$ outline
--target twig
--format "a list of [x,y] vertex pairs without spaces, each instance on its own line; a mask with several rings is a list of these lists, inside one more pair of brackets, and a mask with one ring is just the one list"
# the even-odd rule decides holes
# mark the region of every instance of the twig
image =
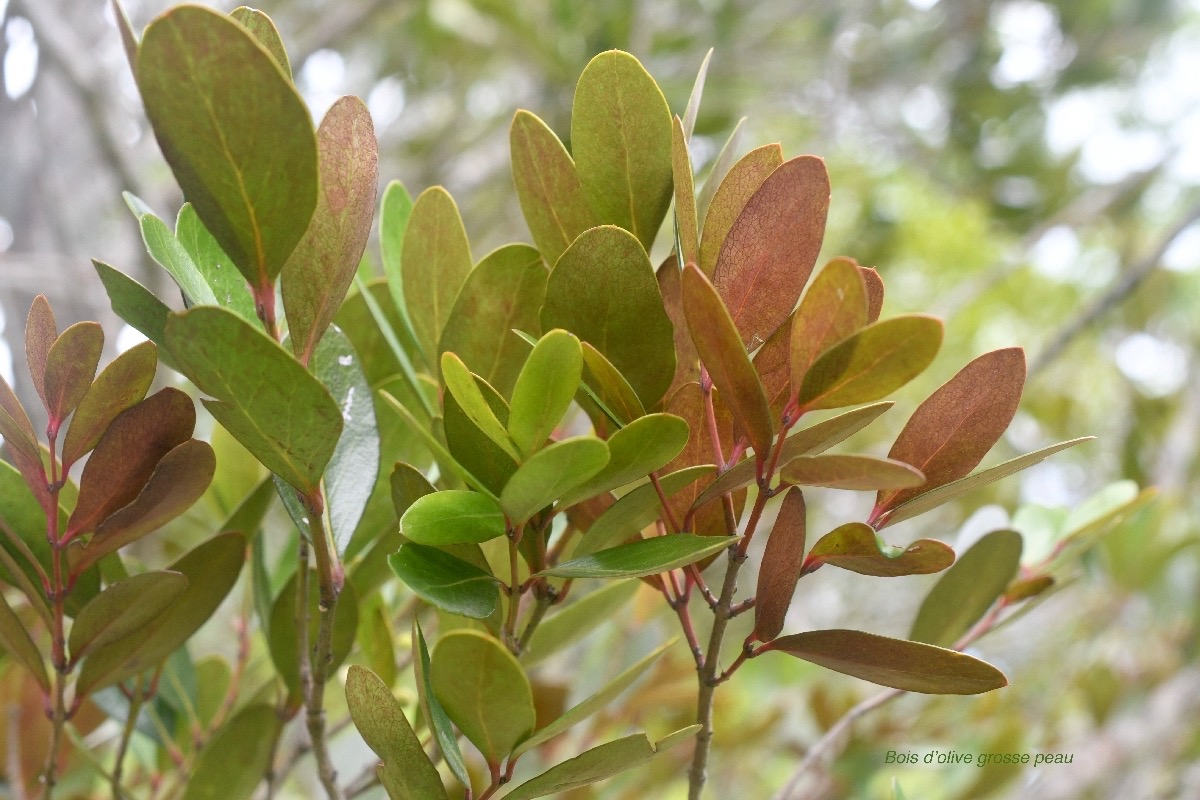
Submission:
[[325,725],[324,691],[333,657],[332,646],[336,606],[341,587],[338,573],[339,567],[335,567],[336,552],[331,550],[331,543],[323,522],[324,500],[319,490],[306,499],[310,523],[310,530],[317,569],[320,595],[318,636],[312,666],[311,691],[306,699],[306,722],[320,781],[330,800],[343,800],[336,779],[337,773],[329,754]]

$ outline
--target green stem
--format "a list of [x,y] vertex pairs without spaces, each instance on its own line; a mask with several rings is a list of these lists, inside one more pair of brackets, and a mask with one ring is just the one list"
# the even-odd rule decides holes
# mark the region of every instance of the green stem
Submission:
[[120,784],[122,776],[124,759],[133,734],[144,697],[141,687],[141,679],[139,678],[137,687],[132,694],[125,724],[119,741],[111,774],[109,776],[113,799],[120,800],[125,797]]

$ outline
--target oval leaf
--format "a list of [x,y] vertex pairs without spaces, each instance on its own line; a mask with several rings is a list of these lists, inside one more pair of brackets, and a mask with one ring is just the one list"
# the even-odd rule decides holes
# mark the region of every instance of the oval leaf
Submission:
[[[442,422],[447,448],[455,460],[472,475],[476,477],[493,495],[498,496],[518,467],[517,461],[510,452],[499,446],[475,424],[462,409],[451,392],[443,395],[443,418]],[[485,395],[494,412],[507,412],[502,399],[489,393]],[[486,391],[481,379],[476,379],[480,389]]]
[[56,432],[61,424],[76,408],[93,382],[103,346],[104,337],[100,324],[93,322],[80,322],[67,328],[49,349],[46,359],[44,385],[45,397],[50,429]]
[[423,191],[415,201],[403,239],[401,262],[403,294],[417,340],[429,365],[437,364],[436,354],[439,340],[451,310],[473,264],[469,242],[456,204],[448,192],[439,185]]
[[282,722],[274,707],[264,703],[256,703],[245,707],[217,731],[201,752],[187,781],[184,800],[249,800],[271,767],[271,759]]
[[91,650],[117,640],[134,632],[166,610],[187,587],[187,579],[178,572],[159,571],[139,574],[113,584],[90,600],[77,615],[70,631],[69,646],[72,662],[76,663]]
[[937,573],[954,563],[955,553],[949,546],[936,540],[921,539],[905,547],[893,547],[883,542],[869,525],[855,522],[840,526],[818,540],[804,561],[803,573],[808,574],[827,564],[861,574],[882,577]]
[[728,548],[736,539],[729,537],[712,537],[689,534],[674,534],[665,536],[658,536],[622,545],[571,560],[539,572],[539,576],[569,578],[599,578],[606,579],[640,577],[657,574],[694,563]]
[[881,313],[885,294],[885,288],[881,276],[875,268],[859,266],[858,268],[865,284],[868,301],[868,324],[877,322]]
[[472,787],[471,780],[464,761],[452,723],[434,693],[430,678],[430,655],[416,615],[414,614],[412,624],[413,658],[414,676],[422,712],[437,741],[438,746],[447,765],[452,773],[469,791]]
[[177,368],[169,352],[165,352],[165,326],[171,310],[151,292],[139,283],[118,270],[103,262],[93,259],[92,262],[104,286],[114,313],[161,348],[158,360],[172,368]]
[[612,416],[615,422],[621,425],[627,424],[645,414],[645,408],[629,383],[604,355],[588,342],[582,342],[582,353],[586,371],[586,388],[591,389],[592,399],[603,406],[604,410]]
[[782,480],[792,484],[854,490],[870,490],[919,486],[924,482],[924,477],[918,470],[902,462],[856,454],[800,456],[790,461],[781,471]]
[[9,655],[28,669],[47,696],[51,691],[51,686],[41,654],[27,630],[8,604],[8,600],[0,592],[0,647]]
[[460,408],[472,422],[498,446],[516,460],[520,460],[521,455],[511,439],[505,427],[497,417],[477,383],[475,377],[458,356],[450,352],[445,352],[441,358],[441,369],[446,388]]
[[57,325],[52,308],[44,295],[40,294],[35,297],[27,317],[25,332],[25,344],[27,363],[34,388],[43,402],[44,406],[48,406],[44,384],[48,352],[58,337]]
[[583,364],[580,344],[577,338],[564,330],[553,330],[544,335],[530,353],[517,379],[513,390],[508,423],[508,431],[521,453],[527,456],[542,446],[561,420],[578,388]]
[[[701,193],[701,201],[706,193],[712,195],[704,214],[698,266],[711,279],[727,236],[751,197],[771,174],[784,163],[780,144],[767,144],[752,150],[732,165],[724,175],[718,169],[722,157],[737,155],[731,150],[723,150]],[[734,136],[741,130],[740,122]],[[698,206],[705,207],[703,201]]]
[[600,472],[561,498],[561,506],[565,507],[588,498],[620,487],[642,478],[664,467],[680,454],[688,443],[689,429],[687,422],[676,416],[662,413],[638,417],[606,440],[610,459]]
[[800,489],[792,488],[787,492],[767,542],[760,568],[755,596],[755,623],[753,635],[758,641],[770,641],[779,635],[783,628],[801,572],[806,538],[806,505]]
[[104,369],[90,386],[76,409],[64,441],[62,454],[63,472],[68,472],[73,464],[95,447],[109,425],[118,415],[144,399],[154,379],[157,363],[157,347],[151,342],[142,342],[121,354]]
[[[576,557],[595,552],[614,540],[621,541],[634,535],[653,522],[662,511],[660,498],[652,483],[645,483],[628,492],[609,507],[591,526],[574,551]],[[661,477],[659,482],[664,494],[669,498],[696,481],[712,474],[715,470],[714,465],[698,465],[679,470]]]
[[499,596],[498,582],[491,574],[438,548],[410,543],[406,543],[387,559],[392,571],[422,599],[445,612],[474,619],[486,619],[496,610]]
[[867,324],[869,310],[865,284],[856,263],[849,259],[839,258],[828,263],[816,276],[807,290],[793,319],[790,336],[790,386],[800,388],[805,374],[816,359],[832,346],[848,338]]
[[290,76],[291,72],[290,61],[279,33],[272,20],[262,11],[245,6],[241,6],[230,12],[230,16],[242,24],[271,55],[285,75]]
[[513,177],[522,211],[534,242],[548,264],[553,265],[579,234],[598,223],[584,195],[582,185],[573,160],[554,132],[537,116],[523,109],[515,113],[510,129],[510,147]]
[[482,493],[465,490],[447,490],[420,497],[403,514],[400,524],[405,537],[418,544],[441,545],[484,542],[505,535],[505,515],[495,500]]
[[500,504],[513,526],[520,526],[546,506],[575,489],[597,474],[609,462],[609,449],[602,440],[592,437],[577,437],[554,443],[534,453],[511,477],[501,493]]

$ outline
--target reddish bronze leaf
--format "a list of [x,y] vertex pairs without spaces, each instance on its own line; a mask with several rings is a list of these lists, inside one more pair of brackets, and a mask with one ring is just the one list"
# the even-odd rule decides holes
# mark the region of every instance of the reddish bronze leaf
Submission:
[[806,533],[806,508],[801,490],[793,487],[787,492],[767,542],[760,569],[755,597],[755,617],[754,638],[760,641],[771,641],[780,634],[798,582],[804,557]]
[[926,481],[921,487],[904,490],[880,491],[875,507],[885,510],[896,507],[918,495],[968,475],[979,463],[1005,431],[1014,416],[1022,394],[1026,372],[1024,353],[1020,348],[1007,348],[987,353],[973,360],[919,406],[907,423],[889,452],[889,457],[912,465],[926,474]]
[[783,164],[782,147],[778,144],[768,144],[752,150],[736,162],[722,179],[716,189],[703,220],[699,266],[706,276],[713,276],[722,247],[732,227],[751,197],[773,171]]
[[[711,442],[711,437],[708,429],[703,392],[698,383],[686,383],[670,396],[666,405],[668,412],[684,419],[689,425],[690,435],[684,450],[661,471],[668,474],[688,467],[717,463],[718,459]],[[700,495],[715,479],[716,475],[707,475],[671,495],[668,503],[677,521],[682,521]],[[703,535],[727,534],[723,510],[718,503],[699,510],[695,518],[693,532]],[[714,391],[714,415],[723,453],[728,456],[733,446],[733,421],[729,411]],[[744,504],[746,491],[735,491],[735,504]]]
[[926,539],[916,541],[906,547],[894,547],[883,542],[868,524],[853,522],[838,527],[817,541],[804,561],[802,574],[808,574],[827,564],[861,574],[880,577],[888,577],[937,573],[954,563],[955,553],[949,546],[939,541]]
[[64,441],[62,459],[64,474],[80,458],[94,448],[109,425],[119,414],[142,400],[151,386],[157,366],[157,347],[148,341],[136,345],[120,355],[105,368],[91,385],[76,409]]
[[52,345],[46,356],[44,383],[44,399],[49,419],[48,426],[51,435],[56,436],[60,425],[76,408],[94,379],[103,347],[103,332],[100,325],[94,322],[81,322],[67,328]]
[[854,261],[847,258],[838,258],[829,262],[815,277],[805,293],[791,325],[790,355],[790,385],[798,389],[812,364],[827,350],[852,335],[867,324],[869,308],[865,284]]
[[881,313],[885,294],[884,283],[876,268],[859,266],[859,271],[865,283],[868,301],[868,323],[873,323],[877,321]]
[[4,437],[5,443],[12,452],[31,464],[40,464],[40,454],[35,434],[27,414],[12,389],[4,379],[0,376],[0,436]]
[[829,181],[823,160],[812,156],[801,156],[778,167],[754,193],[730,230],[721,249],[713,275],[713,283],[728,309],[743,343],[752,348],[764,342],[792,311],[814,266],[822,244],[830,197]]
[[682,307],[682,274],[675,254],[670,254],[656,271],[656,275],[664,308],[673,326],[673,337],[676,355],[676,367],[674,379],[665,397],[670,398],[686,383],[699,381],[699,360]]
[[753,364],[760,377],[773,417],[779,419],[790,397],[791,347],[791,338],[794,319],[794,315],[788,318],[770,337],[754,356]]
[[781,472],[783,480],[792,484],[854,490],[874,490],[884,488],[905,488],[923,485],[925,479],[921,472],[908,464],[894,460],[854,454],[825,454],[810,456],[800,456],[790,461]]
[[27,362],[34,387],[42,401],[46,404],[44,382],[47,354],[58,336],[55,318],[51,307],[44,295],[39,294],[34,300],[28,315],[25,333],[26,338],[25,342]]

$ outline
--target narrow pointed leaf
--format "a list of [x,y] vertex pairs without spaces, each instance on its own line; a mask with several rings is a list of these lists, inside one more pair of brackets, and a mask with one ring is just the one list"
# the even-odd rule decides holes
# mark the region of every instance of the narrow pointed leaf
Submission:
[[284,266],[281,278],[282,297],[288,320],[290,344],[299,361],[307,364],[348,290],[366,247],[375,207],[378,166],[378,147],[370,114],[365,104],[356,97],[343,97],[334,103],[323,119],[317,133],[320,164],[320,188],[317,204],[306,232]]
[[[530,667],[576,642],[604,623],[618,618],[618,613],[635,595],[640,584],[636,578],[620,581],[614,581],[580,597],[575,596],[578,589],[572,591],[571,602],[543,620],[520,655],[523,664]],[[522,749],[528,749],[523,742]]]
[[159,360],[171,368],[176,368],[173,358],[165,349],[165,326],[171,310],[150,291],[118,270],[100,261],[93,259],[93,264],[108,295],[114,313],[160,348]]
[[648,251],[664,218],[671,199],[671,115],[662,92],[644,67],[630,54],[613,50],[596,55],[586,66],[577,83],[571,116],[571,143],[583,193],[602,224],[618,225],[635,236]]
[[781,471],[782,479],[791,484],[855,490],[874,490],[886,488],[903,488],[922,485],[924,477],[918,470],[907,464],[894,460],[854,454],[825,454],[810,456],[800,456],[791,460]]
[[737,424],[748,437],[756,452],[765,455],[769,451],[773,434],[773,422],[765,394],[732,320],[716,290],[695,265],[687,265],[683,277],[683,306],[694,341],[702,362]]
[[883,542],[869,525],[855,522],[840,526],[818,540],[804,561],[804,574],[809,573],[826,564],[861,574],[880,577],[888,577],[936,573],[952,565],[956,555],[948,545],[935,540],[921,539],[905,547],[894,547]]
[[889,452],[889,457],[912,465],[926,474],[926,482],[918,488],[898,491],[880,492],[876,502],[876,509],[891,509],[919,495],[968,475],[1000,438],[1015,414],[1023,389],[1026,371],[1024,353],[1020,348],[1007,348],[986,353],[972,361],[922,403],[910,418]]
[[943,326],[939,319],[925,315],[906,315],[878,322],[865,328],[824,353],[809,368],[798,391],[798,402],[803,410],[834,408],[877,400],[896,390],[920,373],[932,362],[942,342]]
[[728,548],[736,540],[729,537],[712,537],[689,534],[675,534],[653,537],[579,557],[537,573],[546,577],[611,579],[654,575],[693,563]]
[[476,566],[435,547],[406,543],[395,553],[388,557],[388,563],[394,573],[422,599],[445,612],[474,619],[486,619],[496,610],[499,597],[498,582],[495,577]]
[[[662,511],[661,502],[653,484],[645,483],[635,488],[620,498],[601,515],[586,533],[575,550],[576,557],[595,552],[613,541],[622,541],[636,534],[656,519]],[[712,474],[716,468],[711,465],[699,465],[682,469],[660,477],[660,485],[665,495],[669,498],[694,482]]]
[[609,462],[609,450],[604,441],[593,437],[575,437],[553,443],[533,454],[508,481],[500,496],[500,504],[511,523],[518,526],[523,524],[542,509],[583,484],[598,473]]
[[104,341],[103,331],[97,322],[81,322],[67,328],[50,347],[46,358],[44,388],[47,409],[51,426],[56,430],[69,414],[73,412],[94,380]]
[[84,395],[74,413],[64,441],[62,454],[63,472],[67,472],[72,465],[96,446],[111,422],[121,413],[143,400],[154,379],[157,363],[157,347],[151,342],[144,342],[129,349],[115,359],[100,373]]
[[9,605],[7,599],[0,592],[0,647],[14,659],[28,669],[46,694],[50,694],[51,686],[41,654],[28,632]]
[[50,349],[58,338],[58,332],[55,317],[49,302],[44,295],[40,294],[35,297],[27,317],[25,332],[25,347],[27,363],[34,388],[45,406],[49,406],[44,386],[47,359]]
[[184,193],[204,223],[252,286],[259,292],[267,291],[305,231],[317,200],[318,158],[315,134],[305,104],[272,56],[241,24],[216,11],[196,6],[180,6],[157,18],[145,31],[138,54],[136,76],[145,106],[159,144]]
[[[698,266],[709,278],[713,276],[721,250],[730,231],[751,197],[771,174],[784,163],[780,144],[768,144],[752,150],[732,165],[722,177],[718,175],[718,167],[725,151],[721,155],[701,193],[701,201],[706,191],[711,197],[703,222]],[[740,122],[735,134],[742,129]],[[706,208],[702,201],[699,208]]]
[[270,54],[285,75],[291,77],[290,61],[279,33],[272,20],[263,12],[257,9],[241,6],[230,13],[231,17],[243,25]]
[[996,668],[985,662],[955,651],[916,642],[894,639],[854,630],[819,630],[786,636],[775,640],[769,648],[869,682],[906,691],[933,694],[979,694],[1007,686],[1007,678]]
[[787,493],[768,539],[759,571],[754,608],[755,617],[754,636],[759,641],[772,641],[782,630],[801,574],[806,536],[806,505],[801,490],[792,487]]
[[681,247],[682,263],[699,263],[699,235],[696,211],[692,165],[687,143],[688,135],[680,119],[677,115],[673,118],[672,131],[672,161],[674,192],[676,234]]
[[512,752],[513,748],[533,729],[536,720],[530,684],[518,662],[498,641],[480,632],[460,629],[441,637],[434,650],[430,670],[430,681],[435,695],[449,717],[480,751],[489,763],[497,763]]
[[182,800],[249,800],[262,781],[263,774],[271,768],[271,759],[282,722],[274,707],[265,703],[256,703],[242,708],[225,724],[220,727],[200,753],[186,785]]
[[70,631],[69,648],[72,661],[77,662],[91,650],[118,640],[136,631],[165,611],[187,587],[187,579],[178,572],[158,571],[139,574],[111,585],[88,602],[76,617]]
[[430,677],[430,656],[419,622],[414,614],[412,625],[414,675],[423,714],[437,741],[439,749],[450,770],[463,786],[470,790],[472,785],[451,721],[434,693]]
[[544,335],[530,353],[516,381],[512,396],[511,409],[507,427],[513,441],[524,456],[528,456],[541,447],[560,422],[576,392],[581,376],[583,363],[579,340],[564,330],[553,330]]
[[552,265],[581,232],[597,225],[598,221],[587,201],[574,162],[554,132],[537,116],[524,110],[515,113],[510,129],[510,146],[513,177],[522,211],[535,243],[548,264]]
[[1019,533],[1009,530],[999,530],[987,534],[960,556],[957,561],[940,579],[923,601],[909,636],[911,640],[946,647],[952,646],[984,615],[1004,592],[1018,572],[1022,548],[1022,539]]
[[152,258],[170,274],[188,306],[217,304],[216,296],[186,249],[164,222],[152,213],[144,213],[139,216],[139,223],[146,249]]
[[875,323],[879,318],[881,313],[885,295],[885,286],[879,273],[875,268],[859,266],[859,271],[864,281],[868,302],[868,323]]
[[[703,230],[715,193],[737,160],[747,116],[739,119],[714,160],[707,176],[697,195],[697,205],[698,219]],[[782,163],[782,151],[779,145],[771,145],[778,149],[778,157],[771,169]],[[720,237],[722,242],[728,227],[736,217],[735,212],[723,228],[723,232]],[[710,267],[715,265],[716,256],[719,252],[720,241],[714,250]],[[746,199],[762,180],[745,195]],[[738,214],[744,204],[744,200],[737,208]],[[771,170],[767,170],[762,177],[763,180]],[[701,245],[703,249],[703,235]],[[710,271],[705,273],[711,275]]]
[[446,490],[418,498],[401,517],[401,529],[406,538],[416,543],[428,545],[442,545],[483,542],[505,534],[504,514],[497,502],[483,493],[464,490]]
[[682,122],[683,131],[690,140],[693,133],[706,80],[707,73],[713,52],[713,48],[709,48],[704,58],[699,69],[688,100]]
[[438,185],[422,192],[415,201],[403,239],[401,263],[403,294],[416,337],[428,363],[435,364],[439,339],[460,290],[473,264],[469,242],[456,204],[447,191]]
[[626,379],[599,350],[587,342],[582,342],[582,354],[585,367],[586,384],[592,391],[598,401],[616,416],[618,424],[626,425],[646,414],[643,404]]
[[867,324],[869,311],[866,287],[856,263],[847,258],[838,258],[828,263],[815,277],[804,295],[791,327],[790,353],[791,367],[790,386],[800,388],[805,374],[818,357],[834,345],[848,338]]
[[561,506],[565,507],[588,498],[620,487],[642,478],[664,467],[680,454],[688,442],[689,428],[684,420],[673,415],[660,413],[637,418],[611,436],[607,441],[609,460],[600,472],[561,498]]
[[379,215],[379,242],[382,265],[388,290],[395,308],[402,321],[402,326],[415,348],[416,342],[404,297],[403,276],[401,267],[404,242],[414,203],[405,186],[399,180],[392,180],[386,185],[381,201]]

